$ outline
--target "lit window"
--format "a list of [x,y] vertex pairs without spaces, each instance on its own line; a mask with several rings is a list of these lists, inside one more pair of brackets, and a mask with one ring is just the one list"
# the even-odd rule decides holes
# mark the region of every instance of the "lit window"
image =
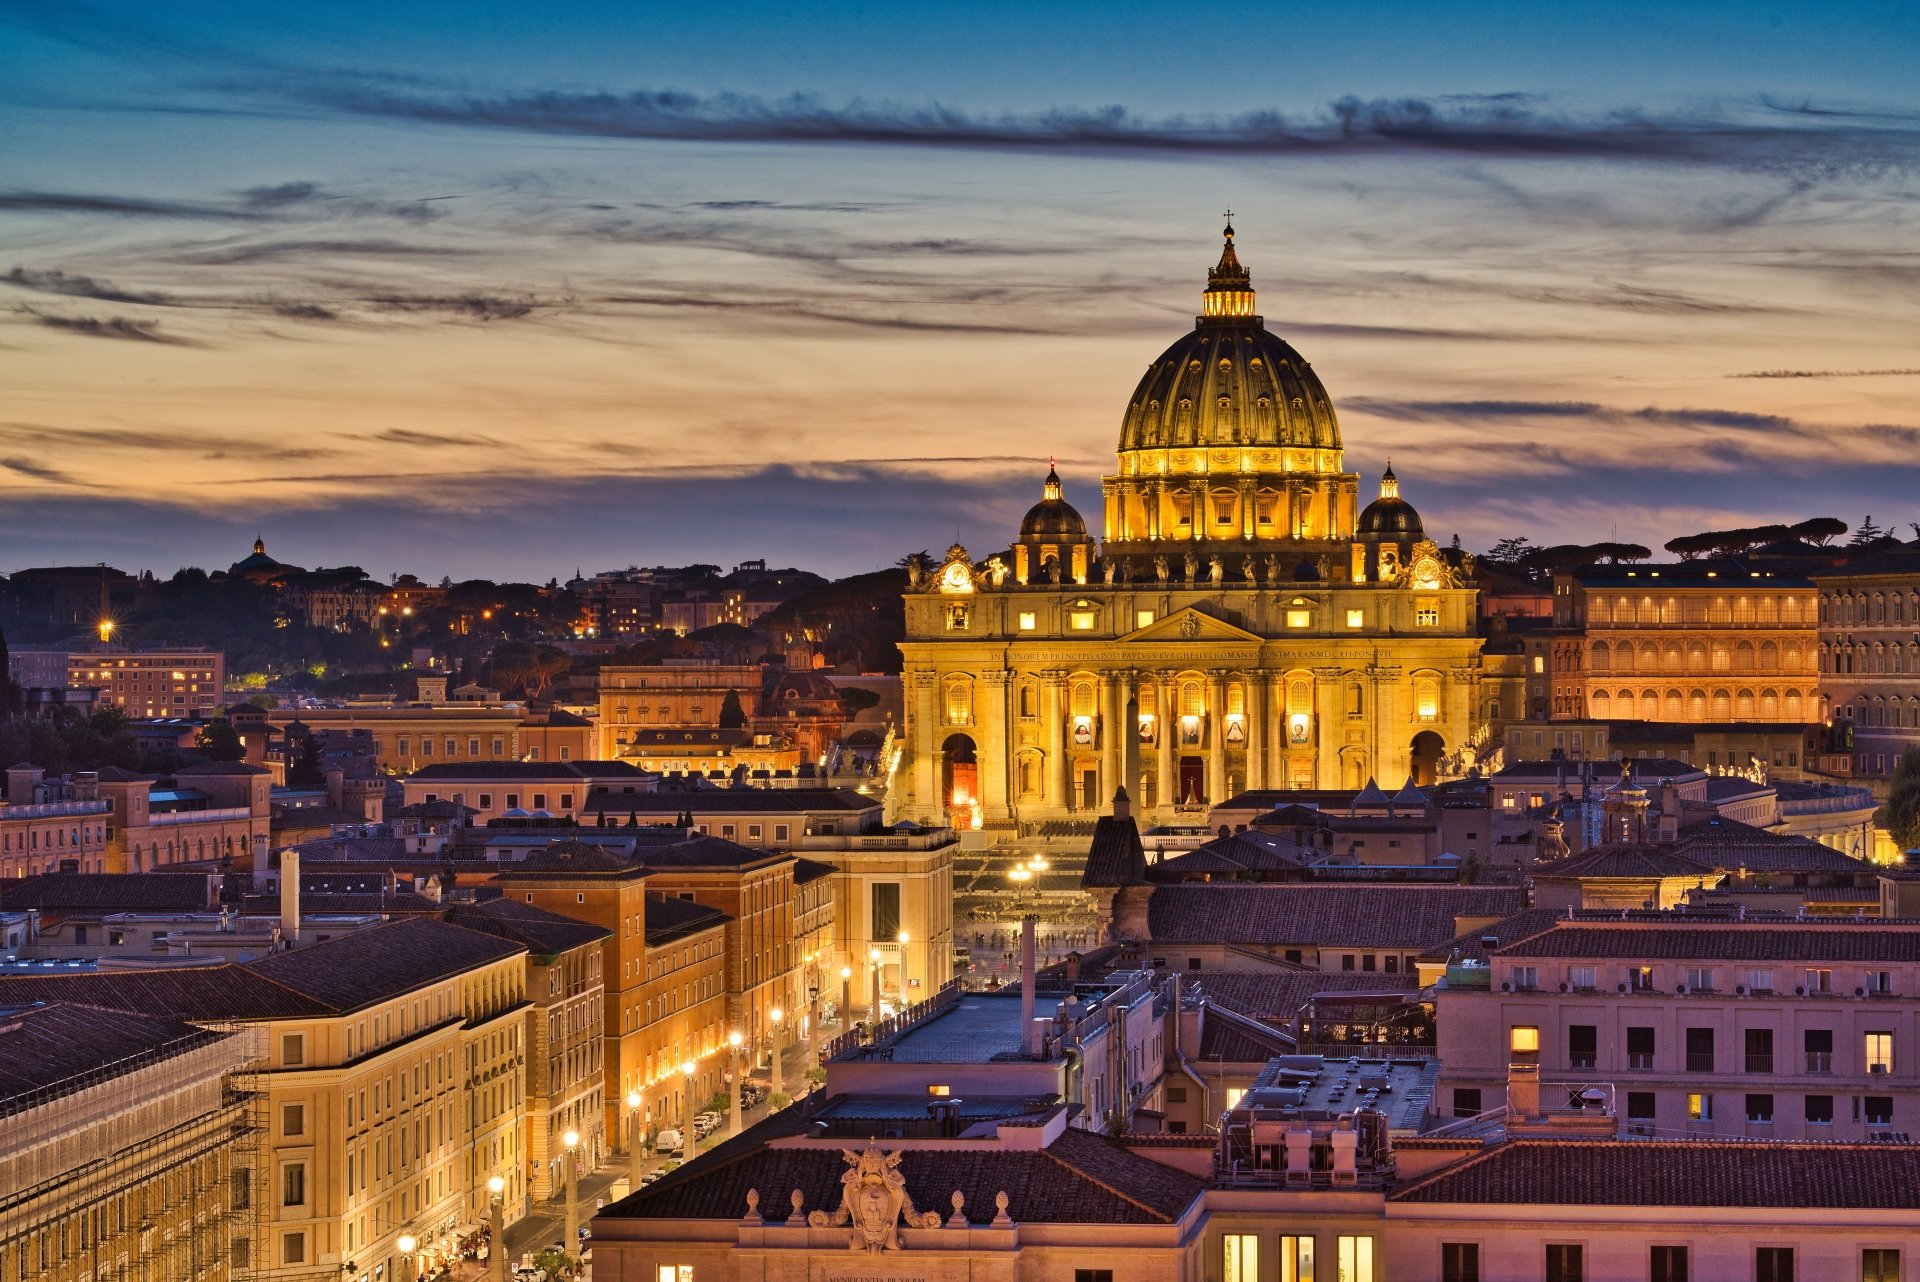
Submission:
[[1889,1031],[1870,1031],[1865,1034],[1864,1052],[1867,1071],[1871,1074],[1891,1074],[1893,1067],[1893,1034]]
[[693,1265],[680,1265],[662,1264],[657,1267],[656,1277],[658,1282],[694,1282],[694,1276]]
[[1373,1253],[1374,1242],[1371,1236],[1343,1236],[1338,1237],[1337,1247],[1338,1257],[1338,1282],[1374,1282]]
[[1423,605],[1416,608],[1415,617],[1416,626],[1429,627],[1438,626],[1439,620],[1439,613],[1436,605]]
[[1258,1236],[1253,1234],[1225,1234],[1223,1240],[1223,1261],[1222,1282],[1260,1282],[1258,1263]]
[[1280,1250],[1280,1282],[1312,1282],[1315,1276],[1314,1248],[1315,1238],[1309,1235],[1284,1235],[1279,1238]]
[[1689,1121],[1712,1121],[1712,1095],[1691,1092],[1687,1097],[1687,1115]]
[[1544,672],[1545,664],[1544,656],[1536,654],[1532,660],[1532,669],[1534,673],[1539,674]]
[[1364,626],[1364,611],[1360,609],[1349,609],[1346,613],[1346,625],[1350,628],[1360,628]]
[[1093,630],[1096,624],[1096,614],[1091,611],[1074,611],[1069,614],[1069,625],[1072,630]]
[[1037,626],[1037,615],[1033,612],[1021,612],[1018,616],[1018,630],[1027,631],[1035,630]]
[[1155,613],[1151,610],[1140,610],[1136,612],[1136,627],[1144,628],[1154,622],[1155,618]]
[[1285,623],[1288,628],[1306,628],[1311,626],[1312,620],[1311,609],[1288,609],[1285,613]]

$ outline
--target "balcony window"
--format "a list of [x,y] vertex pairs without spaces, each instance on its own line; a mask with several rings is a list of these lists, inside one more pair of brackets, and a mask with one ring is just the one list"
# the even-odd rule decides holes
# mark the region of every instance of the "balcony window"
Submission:
[[1893,1034],[1889,1031],[1868,1031],[1864,1038],[1864,1062],[1867,1073],[1878,1075],[1890,1075],[1893,1070]]
[[1596,967],[1571,967],[1568,972],[1570,986],[1573,990],[1581,992],[1590,992],[1595,990],[1597,986]]
[[1830,969],[1807,969],[1805,973],[1804,989],[1808,995],[1827,994],[1832,991],[1832,973]]
[[1222,1282],[1260,1282],[1258,1258],[1258,1234],[1226,1234],[1223,1238],[1223,1259]]
[[1627,1032],[1627,1053],[1629,1070],[1651,1070],[1654,1066],[1656,1039],[1655,1029],[1651,1027],[1628,1027]]
[[1834,1118],[1834,1097],[1830,1095],[1806,1095],[1804,1099],[1804,1111],[1805,1121],[1810,1125],[1832,1125]]
[[1686,1046],[1686,1067],[1688,1072],[1712,1072],[1714,1068],[1714,1030],[1710,1028],[1689,1028],[1685,1030]]
[[1312,1282],[1315,1277],[1315,1238],[1310,1235],[1282,1235],[1279,1239],[1280,1261],[1280,1282]]
[[1774,992],[1773,971],[1769,970],[1751,970],[1747,972],[1747,981],[1746,986],[1751,994],[1768,994]]
[[1751,1093],[1746,1095],[1746,1118],[1749,1123],[1771,1125],[1774,1119],[1774,1098],[1772,1094],[1759,1094]]
[[1630,970],[1629,977],[1630,988],[1636,992],[1653,992],[1656,988],[1654,967],[1638,967]]
[[1597,1066],[1597,1027],[1590,1025],[1572,1025],[1567,1028],[1569,1068],[1580,1070],[1591,1070]]
[[1711,969],[1699,968],[1688,968],[1685,981],[1688,991],[1711,992],[1714,987],[1714,973]]
[[1756,1028],[1746,1030],[1744,1037],[1745,1045],[1745,1072],[1750,1073],[1773,1073],[1773,1033],[1772,1029]]
[[1537,967],[1529,966],[1515,966],[1512,972],[1512,983],[1514,991],[1534,991],[1538,989],[1538,972]]
[[1831,1029],[1809,1029],[1804,1032],[1804,1044],[1807,1073],[1827,1074],[1833,1072],[1833,1051],[1834,1035]]

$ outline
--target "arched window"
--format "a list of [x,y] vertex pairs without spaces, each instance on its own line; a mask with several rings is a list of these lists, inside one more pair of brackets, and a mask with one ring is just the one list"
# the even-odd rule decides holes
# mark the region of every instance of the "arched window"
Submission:
[[945,706],[947,723],[954,725],[967,725],[973,722],[973,684],[970,678],[960,678],[949,681],[945,688]]
[[1652,689],[1642,689],[1639,702],[1641,719],[1652,721],[1660,719],[1658,692]]
[[1763,688],[1760,693],[1759,715],[1763,721],[1770,721],[1777,720],[1780,714],[1780,702],[1777,690],[1773,688]]
[[[1611,662],[1611,648],[1606,641],[1598,641],[1593,644],[1591,651],[1591,670],[1597,672],[1605,672],[1610,670]],[[1631,656],[1631,643],[1622,646],[1623,651]]]
[[1705,692],[1699,689],[1690,690],[1688,695],[1687,720],[1697,722],[1706,720],[1708,712],[1707,698]]
[[1752,689],[1742,688],[1737,690],[1735,698],[1734,715],[1736,719],[1744,721],[1753,719],[1756,707],[1755,695]]
[[1712,697],[1711,718],[1715,721],[1725,721],[1731,719],[1732,711],[1732,702],[1728,691],[1723,688],[1716,688],[1713,692]]

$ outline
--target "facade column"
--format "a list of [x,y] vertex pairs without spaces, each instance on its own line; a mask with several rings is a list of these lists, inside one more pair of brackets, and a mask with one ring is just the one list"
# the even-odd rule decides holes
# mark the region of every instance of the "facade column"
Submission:
[[1177,746],[1176,704],[1172,670],[1163,669],[1155,673],[1155,684],[1158,707],[1157,741],[1157,777],[1156,804],[1163,814],[1170,815],[1177,800],[1177,775],[1175,766]]
[[979,689],[982,696],[976,702],[976,708],[984,711],[977,743],[977,763],[983,819],[1006,819],[1010,816],[1009,799],[1015,792],[1010,777],[1016,765],[1012,758],[1009,709],[1010,673],[1004,670],[991,670],[980,673]]
[[1245,743],[1246,747],[1247,773],[1246,786],[1249,790],[1267,787],[1264,749],[1270,717],[1268,703],[1269,686],[1268,673],[1252,668],[1245,673],[1247,726]]
[[1225,712],[1226,672],[1221,669],[1209,669],[1207,731],[1208,735],[1207,778],[1208,803],[1216,806],[1225,801],[1226,773]]
[[1251,541],[1255,536],[1256,514],[1256,485],[1253,478],[1247,477],[1240,480],[1238,484],[1240,509],[1241,538]]
[[1147,482],[1145,495],[1147,526],[1147,536],[1150,541],[1158,541],[1162,535],[1165,482],[1157,478]]
[[910,740],[913,756],[911,803],[922,821],[943,824],[947,821],[944,799],[939,797],[939,765],[937,751],[938,715],[936,710],[937,674],[931,671],[917,671],[912,676],[912,715]]
[[1064,750],[1064,714],[1061,681],[1064,674],[1057,670],[1044,670],[1038,674],[1041,698],[1041,710],[1046,728],[1046,759],[1042,774],[1042,798],[1045,805],[1063,810],[1068,809],[1067,772]]
[[1314,668],[1312,744],[1314,757],[1313,786],[1320,789],[1344,788],[1345,783],[1341,775],[1339,754],[1347,739],[1348,716],[1345,704],[1347,683],[1340,668],[1329,666]]
[[1195,541],[1201,541],[1208,538],[1209,513],[1208,488],[1206,479],[1195,479],[1189,482],[1191,510],[1190,538]]
[[1373,706],[1367,720],[1374,774],[1381,787],[1391,793],[1402,784],[1410,771],[1408,744],[1413,731],[1403,727],[1398,694],[1405,673],[1402,668],[1374,665],[1367,670],[1369,694]]
[[1124,692],[1120,674],[1114,670],[1101,673],[1099,700],[1099,727],[1100,767],[1099,796],[1089,799],[1089,810],[1098,813],[1107,808],[1121,775]]

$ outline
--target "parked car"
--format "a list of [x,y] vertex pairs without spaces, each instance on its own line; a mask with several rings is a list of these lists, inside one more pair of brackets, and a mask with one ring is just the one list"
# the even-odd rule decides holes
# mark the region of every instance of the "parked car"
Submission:
[[767,1094],[767,1088],[760,1083],[751,1081],[741,1083],[741,1098],[743,1107],[750,1108],[755,1107],[764,1100]]
[[658,1132],[655,1138],[654,1145],[656,1151],[664,1151],[677,1150],[683,1147],[684,1142],[682,1134],[678,1129],[666,1128]]
[[643,1174],[640,1179],[639,1186],[643,1188],[660,1179],[666,1174],[665,1169],[656,1168]]

